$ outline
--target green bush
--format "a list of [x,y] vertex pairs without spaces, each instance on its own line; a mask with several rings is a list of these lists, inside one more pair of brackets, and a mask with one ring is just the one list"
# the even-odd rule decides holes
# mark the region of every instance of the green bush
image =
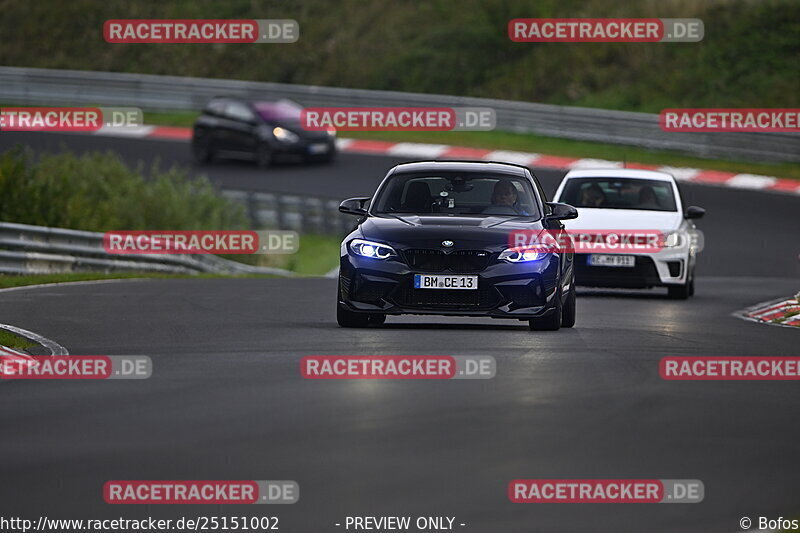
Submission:
[[196,230],[243,229],[248,227],[247,219],[241,207],[218,195],[207,178],[190,179],[185,171],[174,168],[164,171],[155,163],[145,178],[143,169],[131,169],[114,153],[94,152],[79,156],[69,153],[42,156],[35,159],[20,148],[0,155],[0,221],[95,231],[126,230]]
[[[793,0],[643,0],[620,2],[605,0],[435,0],[412,2],[377,0],[304,0],[296,3],[283,0],[176,0],[169,2],[131,2],[127,0],[73,0],[69,2],[8,0],[2,1],[0,65],[195,76],[475,96],[657,112],[664,107],[800,107],[800,2]],[[119,19],[173,18],[292,18],[300,23],[300,39],[294,44],[106,44],[101,35],[104,20]],[[536,17],[636,17],[701,18],[706,26],[704,40],[698,43],[513,43],[506,34],[509,19]]]

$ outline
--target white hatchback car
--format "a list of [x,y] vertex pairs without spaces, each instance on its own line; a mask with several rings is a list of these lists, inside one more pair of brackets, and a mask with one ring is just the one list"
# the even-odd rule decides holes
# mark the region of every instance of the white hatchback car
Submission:
[[701,235],[692,220],[703,216],[706,210],[695,206],[685,208],[674,177],[668,173],[646,170],[613,168],[609,169],[585,169],[569,171],[563,179],[553,201],[570,204],[579,210],[579,218],[565,223],[566,228],[573,231],[622,230],[636,231],[659,230],[666,237],[660,240],[659,251],[591,254],[587,253],[575,253],[576,285],[599,287],[646,288],[661,286],[667,287],[670,298],[685,299],[694,294],[694,273],[697,253],[701,245]]

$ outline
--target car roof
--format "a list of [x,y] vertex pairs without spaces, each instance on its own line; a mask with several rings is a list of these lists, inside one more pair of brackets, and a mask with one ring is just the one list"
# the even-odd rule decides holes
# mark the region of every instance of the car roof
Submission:
[[421,161],[402,163],[392,168],[393,172],[414,172],[439,171],[462,172],[476,172],[499,173],[520,176],[524,177],[528,168],[521,165],[509,163],[489,161],[458,161],[454,160],[442,161]]
[[606,178],[627,178],[674,182],[675,180],[671,174],[664,172],[640,169],[612,168],[599,168],[595,169],[589,169],[571,170],[565,175],[564,179],[579,178]]

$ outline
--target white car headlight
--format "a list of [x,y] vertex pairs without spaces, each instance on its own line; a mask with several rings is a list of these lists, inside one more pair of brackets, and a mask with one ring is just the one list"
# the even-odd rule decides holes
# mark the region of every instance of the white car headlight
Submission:
[[361,256],[370,258],[383,259],[397,255],[394,249],[390,246],[380,243],[359,239],[354,239],[349,245],[352,252]]
[[667,232],[662,235],[662,239],[661,245],[665,248],[672,248],[677,247],[682,245],[684,241],[680,232]]
[[513,263],[517,263],[537,261],[542,259],[548,255],[547,249],[540,246],[532,249],[524,248],[510,248],[505,250],[499,255],[498,259]]
[[280,127],[275,127],[272,132],[276,139],[285,142],[290,143],[294,143],[299,140],[299,136],[293,132],[287,129]]

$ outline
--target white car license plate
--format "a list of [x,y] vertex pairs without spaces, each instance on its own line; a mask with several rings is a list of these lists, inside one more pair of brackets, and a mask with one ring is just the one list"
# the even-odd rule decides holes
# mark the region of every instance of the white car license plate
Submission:
[[329,149],[328,144],[322,143],[317,143],[311,144],[308,148],[309,153],[314,154],[320,154],[327,153]]
[[414,287],[418,289],[449,289],[478,290],[478,276],[461,276],[439,275],[428,275],[416,274],[414,277]]
[[635,267],[635,256],[615,255],[608,255],[590,254],[587,259],[587,264],[591,266],[620,267]]

